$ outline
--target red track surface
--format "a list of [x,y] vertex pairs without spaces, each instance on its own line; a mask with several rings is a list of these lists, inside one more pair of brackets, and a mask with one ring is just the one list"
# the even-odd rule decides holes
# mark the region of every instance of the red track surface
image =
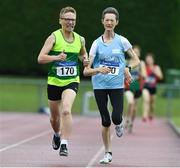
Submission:
[[150,123],[144,123],[139,119],[136,120],[133,133],[129,135],[126,131],[122,138],[116,137],[112,126],[112,130],[113,162],[109,165],[99,165],[99,159],[103,157],[104,150],[102,146],[100,122],[99,118],[79,116],[74,116],[73,130],[71,138],[69,142],[69,157],[59,157],[58,151],[54,151],[51,146],[51,143],[53,132],[50,126],[49,117],[45,115],[39,114],[13,113],[0,113],[0,167],[106,167],[180,167],[180,140],[179,138],[168,125],[166,119],[156,119]]

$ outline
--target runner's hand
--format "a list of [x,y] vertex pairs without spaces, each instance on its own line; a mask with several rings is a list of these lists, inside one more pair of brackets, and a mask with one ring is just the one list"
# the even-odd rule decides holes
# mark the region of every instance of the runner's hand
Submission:
[[132,84],[133,79],[129,71],[129,68],[125,68],[124,72],[125,74],[125,81],[129,86],[131,82]]
[[65,61],[66,60],[67,54],[65,54],[64,49],[58,56],[58,61]]
[[111,72],[111,69],[107,67],[99,67],[98,70],[99,73],[106,74]]
[[83,59],[83,66],[85,66],[85,67],[89,65],[90,61],[88,57],[86,56],[84,56]]

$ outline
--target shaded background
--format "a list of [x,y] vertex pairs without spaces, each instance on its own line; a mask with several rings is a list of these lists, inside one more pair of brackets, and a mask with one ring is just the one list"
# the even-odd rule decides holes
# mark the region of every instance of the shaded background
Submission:
[[0,75],[17,75],[31,77],[47,76],[47,67],[44,65],[38,65],[37,61],[37,57],[42,46],[45,40],[51,33],[53,31],[59,28],[58,20],[59,18],[59,12],[62,7],[69,6],[73,6],[77,11],[77,22],[75,31],[85,37],[86,41],[86,45],[88,52],[92,43],[97,37],[103,33],[103,27],[101,24],[101,14],[104,8],[111,6],[116,7],[120,14],[120,20],[119,24],[116,28],[116,32],[128,38],[131,43],[140,45],[142,49],[142,59],[146,53],[150,51],[154,53],[156,57],[156,62],[161,66],[164,73],[169,68],[180,68],[180,26],[179,22],[180,10],[180,0],[119,0],[70,0],[1,0],[0,3],[1,29],[0,27],[0,42],[1,40],[0,49],[1,58],[0,65]]
[[[34,112],[49,114],[46,89],[47,65],[39,65],[37,62],[37,57],[46,39],[54,30],[59,29],[58,19],[61,8],[68,6],[73,6],[77,11],[77,23],[75,31],[85,37],[87,50],[89,51],[91,45],[94,40],[103,33],[103,27],[101,23],[101,14],[104,9],[109,6],[116,7],[120,14],[120,23],[116,28],[116,32],[128,38],[132,45],[137,44],[141,46],[142,50],[142,59],[148,51],[155,53],[156,61],[162,68],[165,79],[162,83],[158,84],[157,100],[155,103],[155,114],[157,123],[164,123],[164,118],[168,120],[172,127],[180,134],[180,71],[180,0],[79,0],[0,0],[0,82],[0,124],[1,126],[0,135],[5,140],[0,142],[2,152],[2,145],[8,145],[7,138],[13,144],[19,139],[32,136],[30,133],[36,134],[37,127],[45,129],[48,126],[46,121],[44,127],[35,114],[35,118],[28,117],[25,113]],[[144,144],[148,144],[148,148],[141,145],[141,149],[147,149],[147,159],[152,164],[153,158],[156,164],[165,154],[165,159],[170,154],[174,154],[174,149],[172,145],[177,144],[175,140],[169,142],[169,137],[173,139],[173,136],[164,134],[167,127],[162,128],[160,124],[154,126],[149,123],[146,125],[137,125],[139,130],[143,130],[143,136],[137,136],[139,138],[131,139],[133,144],[136,140]],[[92,90],[92,86],[89,80],[81,80],[78,94],[72,108],[73,114],[91,116],[99,114]],[[10,154],[5,151],[8,156],[18,157],[10,160],[22,161],[22,156],[27,156],[21,154],[22,148],[18,146],[19,152],[10,150]],[[143,109],[142,104],[144,99],[140,98],[138,102],[137,116],[141,118]],[[179,161],[171,159],[178,157],[170,156],[166,161],[166,163],[175,165]],[[126,99],[124,102],[124,116],[126,115],[127,109]],[[154,149],[160,151],[162,155],[154,155]],[[4,160],[9,166],[12,162],[3,156]],[[159,145],[162,139],[167,148],[163,148],[163,144]],[[87,124],[90,120],[86,121],[77,125]],[[147,142],[147,138],[156,144]],[[29,166],[29,160],[23,158],[23,161],[28,162]],[[44,142],[48,137],[42,137]],[[38,163],[35,158],[34,165]],[[141,124],[141,119],[136,120]],[[84,79],[89,79],[82,76],[80,77]],[[17,112],[9,114],[7,112]],[[30,148],[34,153],[34,148]],[[143,159],[143,164],[147,164]],[[158,134],[161,138],[157,139]],[[130,146],[129,141],[125,140]],[[75,135],[81,135],[80,132]],[[56,164],[53,159],[53,165]],[[122,161],[130,161],[126,159]],[[44,117],[40,116],[41,120]],[[83,131],[86,128],[82,127]],[[138,151],[140,146],[137,146]],[[58,165],[60,163],[58,158]],[[146,142],[143,141],[143,137]],[[80,142],[75,140],[74,142]],[[20,153],[20,155],[15,154]]]

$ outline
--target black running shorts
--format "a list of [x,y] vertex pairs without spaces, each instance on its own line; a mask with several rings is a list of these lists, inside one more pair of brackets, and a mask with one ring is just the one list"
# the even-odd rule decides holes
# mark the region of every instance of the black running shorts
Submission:
[[50,85],[48,83],[47,89],[48,99],[54,101],[61,100],[62,92],[67,89],[72,89],[76,94],[78,90],[78,86],[79,84],[75,82],[74,82],[72,83],[71,83],[67,85],[62,87],[58,86]]

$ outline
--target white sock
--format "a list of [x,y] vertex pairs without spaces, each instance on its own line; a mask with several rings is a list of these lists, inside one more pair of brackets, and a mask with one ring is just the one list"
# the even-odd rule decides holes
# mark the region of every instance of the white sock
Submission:
[[68,141],[66,139],[62,139],[61,142],[61,144],[65,144],[68,145]]

